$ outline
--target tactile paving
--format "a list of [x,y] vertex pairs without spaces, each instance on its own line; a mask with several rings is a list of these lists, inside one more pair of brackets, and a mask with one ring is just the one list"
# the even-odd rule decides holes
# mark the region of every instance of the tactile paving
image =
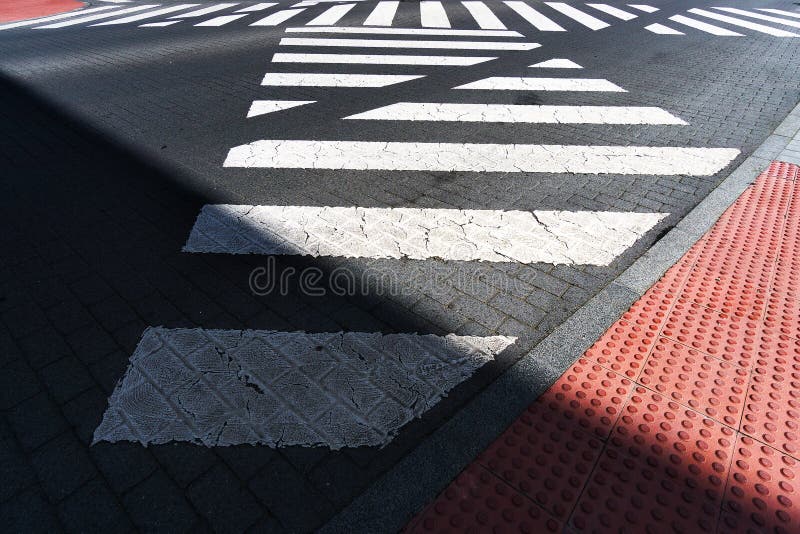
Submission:
[[585,352],[585,357],[632,380],[636,380],[640,374],[657,336],[657,328],[650,330],[648,325],[640,326],[620,320],[605,332],[597,342]]

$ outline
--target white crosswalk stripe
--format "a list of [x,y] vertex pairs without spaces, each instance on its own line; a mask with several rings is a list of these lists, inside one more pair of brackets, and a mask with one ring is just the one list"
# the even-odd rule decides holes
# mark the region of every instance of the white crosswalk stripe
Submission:
[[233,14],[227,15],[220,16],[195,24],[195,26],[208,27],[217,27],[222,26],[246,16],[248,14]]
[[195,10],[187,13],[183,13],[179,15],[174,15],[169,18],[191,18],[203,16],[218,11],[230,8],[239,4],[237,3],[222,3]]
[[363,24],[365,25],[380,26],[391,26],[399,6],[399,0],[384,1],[386,0],[377,3],[375,8],[365,20]]
[[159,16],[197,6],[199,4],[180,4],[156,10],[129,16],[119,19],[93,24],[93,26],[101,26],[125,24]]
[[430,0],[423,0],[419,2],[420,7],[421,27],[446,28],[450,28],[451,26],[447,15],[441,2]]
[[588,3],[587,5],[593,8],[606,13],[612,16],[620,19],[626,21],[632,20],[638,17],[638,15],[624,11],[624,10],[611,6],[607,4],[602,4]]
[[494,42],[488,41],[456,41],[398,40],[370,39],[340,39],[318,38],[282,38],[279,44],[283,46],[345,47],[355,48],[359,47],[372,48],[408,48],[431,49],[486,50],[494,50],[517,51],[530,50],[542,46],[537,43]]
[[740,37],[744,35],[730,30],[680,15],[675,15],[670,17],[668,19],[680,24],[697,29],[704,32],[719,36],[728,36],[732,37],[736,36]]
[[158,4],[146,4],[144,5],[136,6],[113,11],[114,12],[104,12],[83,17],[71,18],[65,21],[58,22],[41,26],[37,26],[33,29],[51,29],[67,27],[86,23],[107,18],[115,17],[120,15],[138,12],[158,7]]
[[500,30],[508,29],[483,1],[461,1],[463,5],[474,19],[481,29]]
[[568,59],[562,58],[554,58],[549,60],[548,60],[531,65],[528,67],[537,68],[547,68],[570,69],[582,69],[582,66]]
[[0,30],[4,30],[36,25],[46,22],[56,21],[97,12],[117,9],[117,6],[101,6],[83,10],[44,17],[30,20],[26,20],[4,24],[0,24]]
[[276,2],[267,2],[265,3],[260,3],[249,6],[239,9],[234,12],[238,13],[250,13],[264,10],[279,4]]
[[309,25],[327,26],[334,25],[356,5],[354,2],[349,4],[342,4],[331,7],[315,18],[307,23]]
[[360,74],[298,73],[267,73],[261,83],[262,86],[287,86],[320,87],[347,87],[351,88],[362,87],[384,87],[424,77],[419,75]]
[[558,11],[564,15],[593,30],[598,30],[606,28],[610,26],[609,24],[595,17],[581,11],[566,3],[554,2],[545,2],[545,4]]
[[275,53],[271,62],[278,63],[311,63],[334,64],[361,64],[384,65],[419,65],[442,66],[470,66],[496,59],[495,57],[461,56],[434,56],[398,55],[350,54],[313,54],[291,53]]
[[528,77],[492,77],[455,87],[455,89],[507,90],[526,91],[591,91],[624,92],[626,91],[608,80],[600,79],[576,78],[550,78]]
[[315,103],[315,101],[276,100],[255,100],[252,104],[247,114],[247,118],[250,118],[300,106],[308,104]]
[[685,35],[685,33],[679,31],[658,23],[654,23],[649,25],[644,28],[656,34],[665,35]]
[[565,29],[550,19],[546,17],[534,9],[524,2],[520,1],[506,1],[505,4],[510,8],[516,12],[538,30],[543,31],[566,31]]
[[792,27],[800,28],[800,21],[795,21],[763,14],[750,12],[741,9],[725,7],[717,7],[713,8],[716,9],[752,18],[773,22]]
[[514,37],[518,38],[525,37],[520,33],[515,31],[505,30],[479,30],[412,28],[361,27],[343,27],[289,27],[285,29],[286,33],[319,33],[342,34],[371,34],[394,35],[440,36],[457,37],[462,36],[485,37]]
[[800,37],[800,34],[795,33],[780,29],[767,26],[749,21],[696,8],[692,8],[687,12],[697,15],[727,23],[728,24],[745,28],[777,37]]
[[276,26],[284,22],[305,11],[305,8],[301,8],[297,9],[289,9],[276,12],[269,15],[251,24],[251,26]]
[[629,7],[642,11],[646,13],[653,13],[659,11],[659,9],[652,6],[647,5],[635,4],[628,4]]
[[759,11],[762,11],[780,15],[792,17],[796,18],[800,18],[800,13],[786,11],[777,9],[765,8],[758,8]]

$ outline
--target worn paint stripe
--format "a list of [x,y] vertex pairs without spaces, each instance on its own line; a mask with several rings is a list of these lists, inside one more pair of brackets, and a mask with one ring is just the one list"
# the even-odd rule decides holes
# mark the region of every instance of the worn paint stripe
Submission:
[[503,30],[508,29],[483,1],[461,1],[462,4],[474,19],[481,29],[498,30]]
[[659,11],[659,9],[655,7],[647,5],[635,4],[628,4],[629,7],[642,11],[646,13],[653,13]]
[[280,11],[273,13],[266,17],[252,23],[250,26],[275,26],[280,24],[302,12],[306,10],[304,7],[299,9],[289,9]]
[[574,69],[582,69],[583,67],[576,63],[568,59],[560,58],[555,58],[548,60],[531,65],[528,67],[545,68],[551,68]]
[[685,35],[685,33],[679,31],[663,25],[661,24],[656,23],[645,26],[645,29],[654,33],[664,35]]
[[425,27],[440,28],[450,28],[451,26],[449,20],[442,4],[438,1],[426,0],[419,1],[421,26]]
[[562,264],[607,266],[665,217],[665,213],[527,211],[293,206],[207,205],[201,211],[184,248],[184,252],[237,254],[286,255],[424,260],[438,258],[447,261],[470,261]]
[[581,11],[565,3],[555,2],[545,2],[545,4],[557,11],[583,25],[593,30],[599,30],[610,26],[610,25],[595,17]]
[[315,26],[325,26],[334,25],[356,5],[355,3],[350,3],[348,4],[337,5],[329,8],[321,14],[307,23],[307,25]]
[[399,6],[399,1],[380,1],[373,10],[364,22],[363,25],[384,26],[391,26],[397,10]]
[[772,22],[796,28],[800,28],[800,22],[772,16],[749,12],[744,10],[734,8],[722,7],[714,7],[713,9],[720,10],[744,16]]
[[53,29],[77,25],[102,19],[115,17],[121,15],[142,11],[160,6],[158,4],[149,4],[116,10],[112,12],[107,12],[99,13],[88,16],[76,18],[72,18],[68,20],[42,26],[38,26],[33,29]]
[[578,124],[640,124],[663,125],[686,125],[687,123],[664,110],[656,107],[524,105],[428,103],[416,103],[400,102],[346,117],[346,119],[380,120],[427,121],[527,123]]
[[[15,28],[35,25],[53,21],[61,20],[103,11],[118,9],[117,6],[102,6],[55,15],[29,20],[20,21],[4,24],[0,24],[0,30],[12,29]],[[109,16],[113,16],[111,13]]]
[[725,15],[708,11],[702,9],[692,8],[687,12],[697,15],[727,23],[728,24],[753,30],[762,33],[777,37],[800,37],[800,34],[780,29]]
[[414,28],[387,28],[365,27],[291,27],[285,29],[286,33],[321,33],[344,34],[374,34],[397,35],[442,36],[463,36],[486,37],[524,37],[521,33],[515,31],[505,30],[470,30],[448,29]]
[[212,446],[259,444],[276,448],[290,446],[323,446],[335,450],[345,447],[381,446],[390,442],[401,427],[424,414],[452,389],[513,344],[515,337],[446,336],[352,332],[323,333],[149,328],[144,332],[122,380],[109,398],[109,405],[93,437],[93,443],[131,441],[147,445],[180,441]]
[[395,170],[489,172],[543,172],[548,173],[681,175],[706,176],[714,174],[728,165],[739,153],[738,149],[665,147],[497,144],[331,141],[280,140],[262,140],[230,149],[224,165],[228,167],[240,167],[371,170]]
[[529,77],[491,77],[455,87],[455,89],[508,90],[568,91],[595,92],[626,92],[625,90],[607,80],[601,79],[577,78],[551,78]]
[[307,38],[282,38],[279,44],[283,46],[357,47],[374,48],[400,48],[482,50],[507,50],[526,51],[541,47],[539,43],[521,43],[477,41],[436,41],[365,39]]
[[271,62],[278,63],[311,63],[334,64],[363,64],[386,65],[424,65],[447,66],[470,66],[496,59],[495,57],[461,56],[429,56],[407,55],[380,55],[358,54],[313,54],[291,53],[275,53]]
[[316,101],[283,100],[257,100],[252,103],[247,115],[247,118],[258,116],[284,110],[308,104],[315,103]]
[[616,7],[605,4],[591,3],[587,3],[586,5],[619,19],[626,21],[632,20],[638,17],[638,15],[631,13],[625,11]]
[[297,86],[320,87],[364,87],[368,88],[383,87],[424,77],[424,75],[403,75],[369,74],[289,73],[267,73],[262,81],[261,86]]
[[195,26],[206,27],[217,27],[225,25],[231,22],[247,16],[249,14],[245,13],[243,14],[233,14],[220,16],[195,24]]
[[538,30],[543,31],[566,31],[565,29],[550,19],[534,9],[524,2],[520,1],[505,1],[504,3],[511,9],[519,14],[524,19]]
[[743,36],[742,34],[723,28],[700,21],[695,20],[681,15],[676,15],[669,17],[669,19],[680,24],[697,29],[704,32],[719,36]]
[[190,18],[203,16],[211,13],[236,6],[239,3],[221,3],[196,10],[178,15],[174,15],[168,18]]
[[101,26],[125,24],[159,16],[177,11],[179,11],[199,5],[200,4],[179,4],[152,11],[147,12],[109,21],[94,24],[91,26]]

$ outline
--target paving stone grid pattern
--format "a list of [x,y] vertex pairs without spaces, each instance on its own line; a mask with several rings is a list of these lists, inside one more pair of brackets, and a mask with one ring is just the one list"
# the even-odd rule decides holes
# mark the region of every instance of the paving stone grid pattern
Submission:
[[797,400],[800,389],[800,302],[796,295],[800,255],[800,190],[797,186],[798,166],[775,161],[700,240],[574,364],[409,525],[408,532],[485,531],[500,529],[527,532],[559,532],[565,529],[645,532],[665,527],[684,532],[796,532],[800,526],[796,477],[800,475]]
[[[721,177],[649,177],[542,175],[352,174],[270,171],[271,188],[265,188],[262,172],[225,170],[226,191],[213,188],[228,148],[263,137],[267,123],[244,121],[249,103],[266,95],[259,84],[278,39],[235,31],[209,37],[176,28],[143,44],[140,30],[95,33],[90,39],[75,32],[11,34],[0,40],[0,66],[7,105],[0,111],[11,142],[3,145],[2,159],[15,169],[15,179],[2,181],[3,247],[0,310],[3,374],[0,427],[5,478],[0,513],[5,524],[20,530],[122,530],[130,528],[309,531],[346,504],[416,442],[514,359],[488,364],[456,393],[382,451],[235,447],[208,449],[180,443],[155,446],[88,444],[146,326],[327,331],[413,332],[516,335],[531,345],[612,278],[657,236],[653,233],[609,268],[493,265],[468,294],[460,281],[474,274],[474,266],[409,263],[403,266],[362,260],[343,262],[357,269],[372,265],[427,279],[442,275],[437,293],[408,294],[400,304],[375,294],[362,298],[313,298],[294,292],[286,297],[253,298],[246,290],[249,272],[264,263],[253,258],[189,257],[180,251],[203,204],[211,203],[407,206],[482,209],[629,211],[672,213],[668,226],[700,200]],[[713,36],[695,35],[667,44],[660,35],[632,35],[611,27],[559,49],[556,39],[541,39],[544,49],[496,67],[522,76],[531,63],[564,56],[584,66],[586,77],[610,79],[629,90],[624,105],[658,106],[692,124],[687,127],[585,125],[487,126],[454,134],[451,126],[424,124],[412,140],[451,138],[455,142],[510,142],[520,134],[541,143],[626,144],[734,146],[749,154],[797,101],[796,44],[766,36],[721,42]],[[339,118],[398,101],[397,93],[370,101],[368,108],[349,99],[292,89],[293,96],[326,102],[312,117],[321,136],[345,134],[355,139],[395,135],[363,121],[327,121],[329,111]],[[505,103],[587,104],[587,96],[535,94],[505,96]],[[284,119],[270,118],[275,130],[300,139],[307,129],[289,109]],[[494,74],[488,71],[446,75],[446,88]],[[403,87],[403,100],[414,101],[431,92],[431,82]],[[617,105],[619,95],[597,94],[588,97],[596,105]],[[303,259],[281,258],[279,268],[307,266]],[[511,279],[520,284],[517,294],[499,293]],[[165,56],[171,65],[147,62]]]

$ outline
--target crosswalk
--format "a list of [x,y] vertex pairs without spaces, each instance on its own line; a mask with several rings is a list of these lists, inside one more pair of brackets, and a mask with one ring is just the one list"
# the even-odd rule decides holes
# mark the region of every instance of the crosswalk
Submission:
[[[473,373],[515,345],[516,337],[500,335],[474,336],[363,332],[301,332],[248,330],[178,329],[149,328],[142,337],[94,435],[94,441],[135,441],[145,445],[181,440],[213,447],[246,443],[269,446],[378,447],[388,444],[404,425],[423,414]],[[417,124],[468,124],[479,129],[491,124],[645,125],[655,128],[683,128],[688,122],[660,107],[627,106],[509,104],[498,99],[509,92],[546,91],[555,97],[608,94],[624,99],[629,92],[613,81],[581,74],[585,67],[572,59],[555,57],[533,63],[525,56],[540,45],[506,33],[485,41],[443,26],[442,11],[428,6],[426,35],[381,25],[378,30],[400,30],[391,40],[379,31],[353,38],[348,32],[333,32],[323,41],[332,52],[319,53],[320,38],[283,37],[261,81],[268,99],[252,101],[246,120],[265,120],[269,114],[297,113],[298,121],[324,98],[338,98],[352,91],[381,91],[396,101],[347,113],[333,119],[396,125],[411,139],[422,130]],[[625,212],[401,207],[228,204],[209,204],[201,208],[182,250],[188,254],[287,256],[333,261],[435,262],[443,267],[467,264],[609,266],[670,214],[657,212]],[[262,178],[268,183],[271,169],[311,169],[322,172],[474,172],[476,181],[505,179],[520,173],[542,173],[546,176],[596,175],[658,177],[669,175],[711,176],[728,166],[740,153],[736,148],[719,147],[502,144],[375,139],[317,139],[312,128],[305,139],[267,138],[230,148],[222,166],[231,169],[267,169]],[[452,83],[438,101],[408,102],[403,84],[426,84],[430,74],[455,68],[465,81],[478,65],[481,71],[466,83]],[[314,87],[315,100],[278,99],[275,87]],[[514,77],[505,75],[499,56],[516,57],[530,74]],[[357,74],[360,65],[385,65],[390,68],[382,74]],[[274,275],[255,286],[267,296],[275,287]],[[384,6],[372,20],[388,21],[390,7]],[[477,31],[505,32],[496,21]],[[418,54],[412,50],[436,47],[436,55]],[[286,28],[287,37],[308,27]],[[313,72],[318,64],[328,65],[328,72]],[[481,3],[471,3],[472,12],[482,13]],[[436,31],[437,41],[419,39]],[[394,65],[403,65],[403,74],[391,72]],[[490,50],[493,55],[470,55]]]
[[[685,15],[680,13],[668,17],[666,21],[646,25],[645,29],[656,34],[674,36],[685,36],[689,31],[693,30],[710,35],[724,37],[744,37],[743,30],[751,30],[758,34],[784,38],[795,38],[800,37],[800,32],[791,30],[791,28],[800,28],[800,14],[782,10],[766,8],[746,9],[731,7],[715,7],[707,9],[693,8],[687,10]],[[773,23],[768,26],[763,21]]]

